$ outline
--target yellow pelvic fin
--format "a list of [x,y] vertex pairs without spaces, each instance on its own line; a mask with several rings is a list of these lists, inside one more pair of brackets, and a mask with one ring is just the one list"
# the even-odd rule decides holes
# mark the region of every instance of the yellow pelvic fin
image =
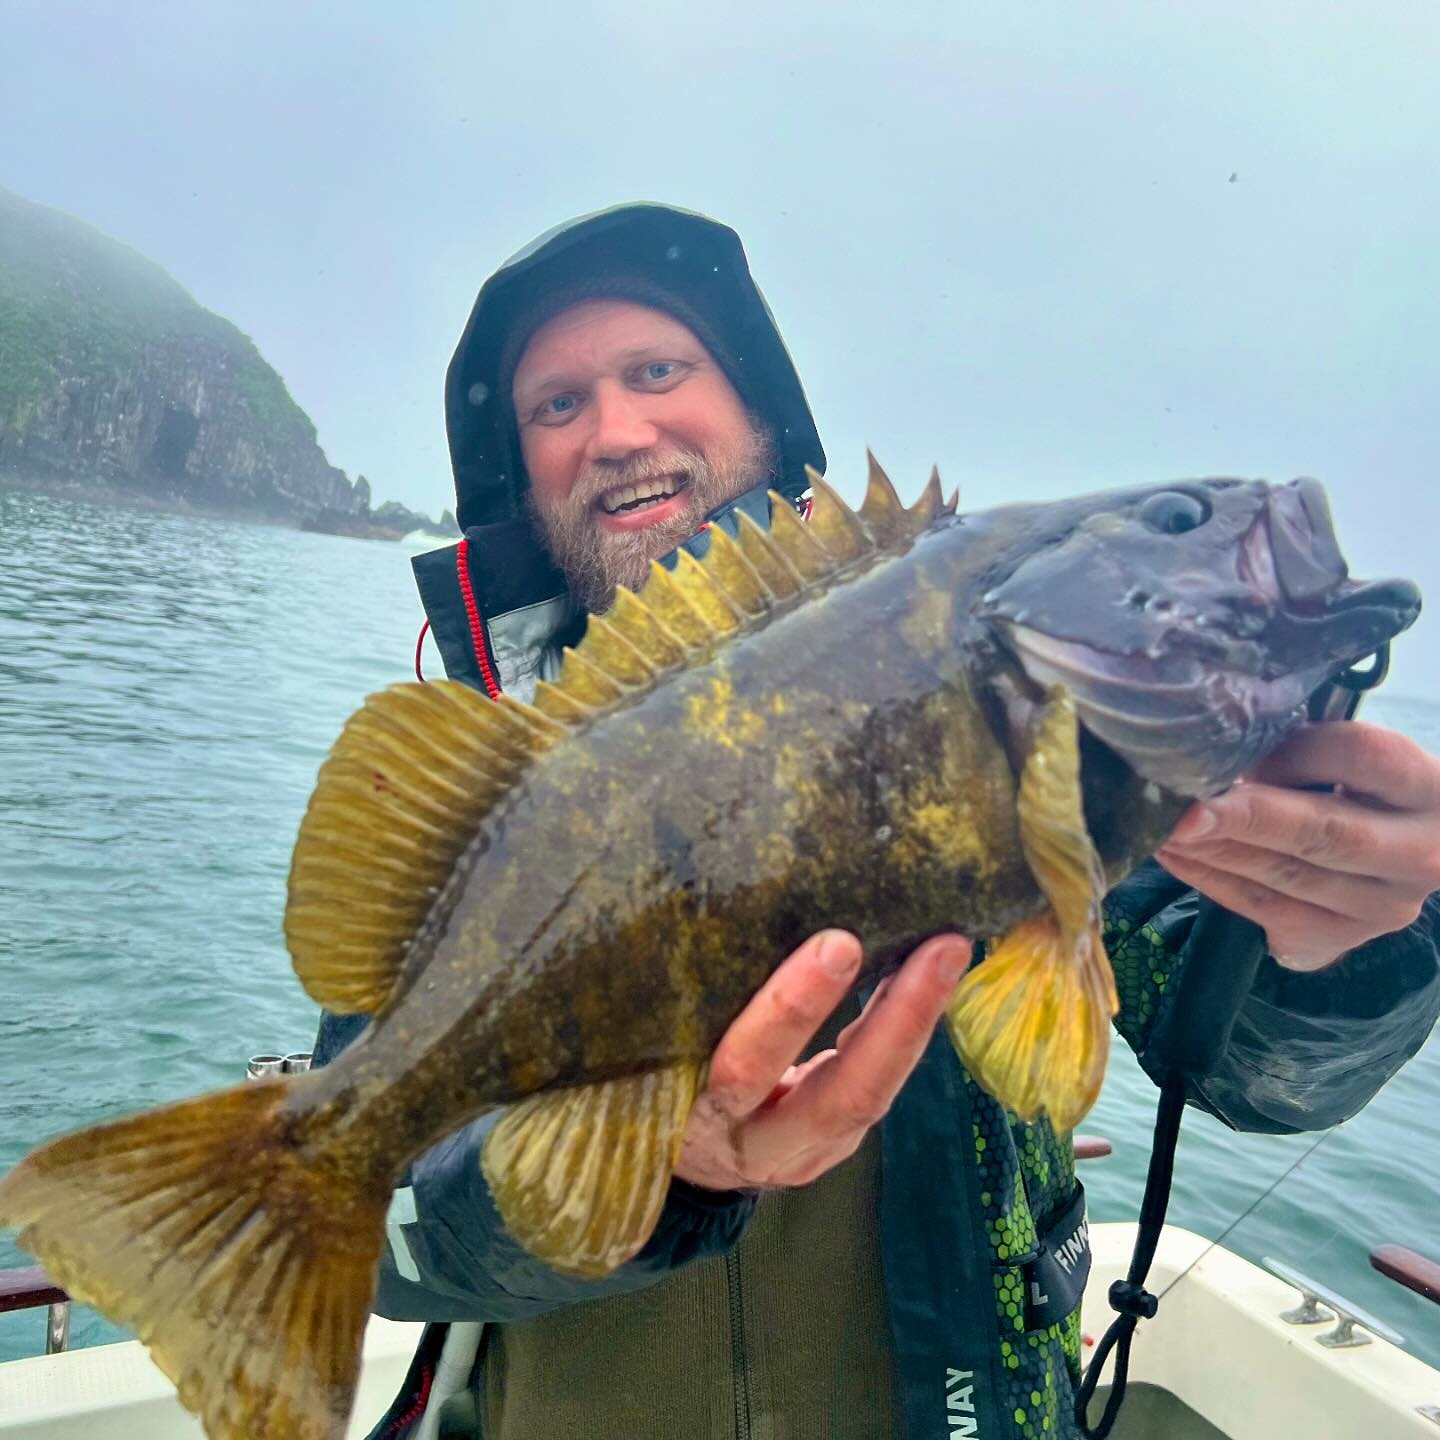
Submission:
[[1102,904],[1106,887],[1103,867],[1084,822],[1080,766],[1079,729],[1072,698],[1059,687],[1051,691],[1034,724],[1020,782],[1017,805],[1023,849],[1029,866],[1050,905],[1049,914],[1011,930],[962,981],[947,1013],[950,1034],[968,1068],[989,1092],[1024,1119],[1033,1119],[1043,1107],[1058,1130],[1074,1128],[1099,1095],[1108,1056],[1110,1021],[1119,1006],[1113,974],[1101,937]]
[[68,1136],[37,1150],[0,1182],[0,1224],[19,1227],[21,1241],[72,1296],[136,1331],[187,1407],[201,1417],[210,1440],[341,1440],[350,1411],[383,1233],[389,1194],[362,1197],[344,1175],[294,1147],[282,1109],[291,1082],[258,1082]]
[[312,999],[337,1012],[375,1012],[385,1004],[401,972],[406,947],[483,816],[531,760],[565,731],[556,720],[510,699],[495,703],[459,682],[400,684],[374,696],[348,721],[321,770],[298,836],[290,872],[284,930],[297,974]]
[[590,1278],[604,1277],[637,1253],[651,1236],[665,1200],[703,1067],[686,1063],[605,1083],[540,1094],[509,1109],[492,1130],[482,1153],[482,1169],[506,1226],[524,1247],[558,1272]]
[[946,1012],[947,1027],[956,1050],[979,1084],[1024,1120],[1033,1120],[1044,1110],[1058,1132],[1071,1130],[1084,1118],[1100,1094],[1109,1050],[1110,1021],[1115,1009],[1113,978],[1096,928],[1082,954],[1066,949],[1053,916],[1048,915],[1017,925],[989,950],[983,963],[968,970]]

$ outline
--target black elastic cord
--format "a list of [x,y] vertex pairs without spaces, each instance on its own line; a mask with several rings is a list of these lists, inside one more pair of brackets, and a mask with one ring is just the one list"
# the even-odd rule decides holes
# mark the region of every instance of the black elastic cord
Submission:
[[[1105,1440],[1115,1424],[1127,1387],[1131,1341],[1140,1318],[1153,1318],[1159,1302],[1144,1287],[1161,1237],[1169,1201],[1175,1154],[1187,1092],[1187,1079],[1183,1073],[1172,1071],[1161,1086],[1154,1138],[1135,1246],[1126,1280],[1117,1281],[1110,1287],[1109,1300],[1118,1315],[1099,1343],[1078,1392],[1075,1405],[1075,1422],[1085,1440]],[[1111,1350],[1116,1352],[1114,1381],[1102,1417],[1093,1429],[1087,1425],[1087,1412]]]

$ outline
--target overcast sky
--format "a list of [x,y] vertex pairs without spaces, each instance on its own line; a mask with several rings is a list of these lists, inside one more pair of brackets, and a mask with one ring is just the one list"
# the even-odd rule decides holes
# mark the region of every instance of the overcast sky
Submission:
[[[1355,572],[1408,573],[1440,597],[1440,83],[1440,7],[1430,0],[1347,3],[965,3],[836,4],[836,0],[589,3],[276,4],[266,0],[1,0],[0,185],[78,215],[158,260],[202,302],[247,330],[314,419],[330,459],[389,497],[435,513],[452,501],[441,408],[443,370],[481,280],[505,256],[562,218],[631,198],[663,199],[712,213],[738,228],[803,374],[842,490],[856,496],[869,442],[908,496],[935,460],[972,509],[1004,500],[1206,473],[1325,479]],[[1425,620],[1398,651],[1394,689],[1440,697],[1440,623]]]

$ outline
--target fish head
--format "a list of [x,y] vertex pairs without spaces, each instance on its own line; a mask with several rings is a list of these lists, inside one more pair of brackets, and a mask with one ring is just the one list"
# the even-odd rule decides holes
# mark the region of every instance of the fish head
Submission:
[[1249,480],[1205,479],[1043,505],[1008,507],[1007,540],[997,549],[974,612],[1034,686],[1068,688],[1084,728],[1120,756],[1134,772],[1180,797],[1202,797],[1222,790],[1255,763],[1302,717],[1307,697],[1336,672],[1363,659],[1412,624],[1420,609],[1419,589],[1408,580],[1354,581],[1339,549],[1323,487],[1311,478],[1280,484]]

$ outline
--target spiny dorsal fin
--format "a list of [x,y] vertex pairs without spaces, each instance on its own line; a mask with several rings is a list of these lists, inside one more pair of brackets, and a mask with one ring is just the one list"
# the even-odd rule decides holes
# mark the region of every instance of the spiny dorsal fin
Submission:
[[720,525],[712,525],[710,529],[711,543],[704,564],[706,570],[722,587],[738,611],[749,619],[759,616],[770,608],[773,597],[758,571],[751,565],[739,546]]
[[662,623],[652,610],[626,587],[618,587],[614,604],[605,616],[642,655],[655,670],[662,671],[683,664],[687,654],[686,645]]
[[583,654],[580,649],[567,647],[563,653],[559,685],[565,693],[592,707],[605,707],[619,700],[625,692],[624,687],[591,660],[588,652]]
[[858,515],[816,471],[808,469],[813,503],[808,524],[780,494],[770,493],[770,529],[764,529],[742,511],[735,539],[719,524],[710,526],[710,543],[703,563],[682,548],[672,570],[656,563],[639,594],[621,589],[610,613],[590,620],[586,635],[574,651],[567,651],[558,683],[537,686],[534,709],[552,721],[574,724],[652,685],[658,675],[763,620],[775,606],[836,578],[847,567],[879,553],[898,553],[944,509],[937,504],[938,476],[934,475],[920,502],[907,511],[872,453],[869,487],[864,507]]
[[645,657],[606,615],[591,615],[588,620],[584,644],[584,659],[609,676],[629,688],[644,686],[655,677],[656,670]]
[[596,707],[580,700],[555,684],[540,679],[535,687],[534,704],[537,710],[563,724],[576,725],[589,717]]
[[[785,599],[799,593],[804,586],[804,579],[782,546],[778,544],[746,513],[742,511],[739,518],[739,543],[742,553],[760,576],[771,593],[779,599]],[[771,504],[781,506],[781,513],[795,514],[781,498],[772,495]]]
[[706,567],[694,558],[688,550],[681,549],[677,554],[673,580],[681,592],[709,627],[713,635],[726,635],[740,629],[743,617],[726,592]]
[[769,496],[771,508],[771,538],[777,549],[793,566],[805,583],[822,581],[835,571],[835,563],[821,541],[811,530],[809,526],[784,498],[772,491]]
[[937,468],[933,468],[928,482],[919,499],[908,511],[912,525],[917,532],[927,526],[945,512],[945,504]]
[[809,526],[836,563],[836,568],[876,549],[875,541],[860,518],[816,470],[807,466],[806,473],[812,489],[812,504]]
[[371,697],[347,723],[321,770],[297,839],[291,867],[284,929],[297,974],[310,997],[335,1012],[374,1012],[385,1004],[401,972],[406,948],[487,810],[531,761],[566,730],[556,720],[507,697],[497,704],[457,681],[399,684]]
[[698,649],[709,644],[718,633],[691,601],[666,568],[657,561],[652,563],[649,578],[641,592],[642,601],[658,622],[689,648]]
[[913,522],[888,476],[872,452],[867,450],[868,470],[867,490],[859,514],[860,519],[878,545],[884,548],[900,540],[907,540],[915,534]]

